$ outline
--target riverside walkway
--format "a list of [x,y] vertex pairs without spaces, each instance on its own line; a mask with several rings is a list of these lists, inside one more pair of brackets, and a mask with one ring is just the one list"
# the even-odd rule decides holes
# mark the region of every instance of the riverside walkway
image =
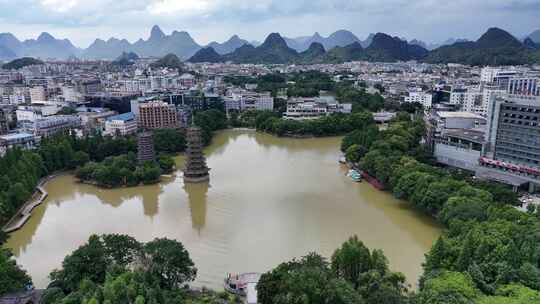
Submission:
[[[47,198],[48,194],[43,187],[48,181],[57,176],[53,175],[46,178],[41,181],[36,188],[36,192],[33,194],[31,199],[23,205],[20,209],[10,220],[2,229],[5,233],[10,233],[20,229],[26,222],[30,219],[32,211],[37,207],[42,204],[45,199]],[[36,200],[35,197],[38,193],[40,195]]]

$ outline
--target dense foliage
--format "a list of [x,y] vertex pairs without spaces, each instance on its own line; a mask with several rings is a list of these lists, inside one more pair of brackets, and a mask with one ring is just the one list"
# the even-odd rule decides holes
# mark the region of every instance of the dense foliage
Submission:
[[346,114],[335,114],[318,119],[300,121],[283,119],[270,112],[260,112],[255,119],[255,126],[257,130],[267,132],[281,136],[325,136],[345,134],[355,129],[360,129],[368,125],[373,123],[373,118],[371,114],[367,112],[361,112],[348,115]]
[[[540,213],[532,208],[527,214],[510,207],[516,202],[516,196],[505,186],[484,182],[470,182],[466,179],[455,177],[446,170],[426,164],[427,159],[425,151],[420,143],[425,131],[423,120],[411,120],[410,116],[400,114],[390,127],[374,136],[367,130],[357,130],[345,137],[342,148],[347,152],[347,156],[359,162],[360,167],[385,185],[396,197],[408,200],[418,209],[435,217],[448,228],[447,232],[435,243],[427,257],[418,295],[415,299],[420,303],[491,303],[488,301],[513,301],[530,294],[531,298],[538,298],[540,287],[540,233]],[[359,149],[358,153],[350,149]]]
[[162,173],[170,173],[174,167],[174,161],[169,157],[165,155],[160,155],[158,163],[147,162],[143,164],[139,164],[136,155],[130,151],[127,155],[113,156],[107,158],[101,163],[90,162],[76,170],[76,176],[81,180],[87,182],[94,182],[101,186],[109,187],[128,186],[135,186],[141,184],[151,184],[159,182]]
[[405,284],[405,278],[403,274],[390,271],[388,267],[388,262],[381,250],[370,251],[357,237],[353,237],[335,251],[329,264],[322,256],[312,253],[300,259],[284,263],[267,273],[263,274],[257,287],[258,291],[259,303],[268,304],[310,303],[314,304],[333,303],[365,303],[369,304],[384,303],[392,304],[405,303],[407,290]]
[[180,303],[188,294],[182,285],[195,279],[197,271],[187,251],[182,244],[176,241],[167,239],[156,239],[147,243],[141,243],[131,237],[123,235],[108,235],[98,236],[94,235],[89,238],[88,242],[66,257],[62,263],[62,268],[52,272],[50,276],[52,281],[45,293],[43,302],[47,304],[52,303]]
[[41,61],[37,59],[30,57],[22,57],[24,58],[19,58],[9,62],[3,65],[2,68],[8,70],[15,70],[20,69],[27,66],[36,65],[41,65],[45,64]]
[[210,143],[212,138],[213,132],[219,130],[227,128],[227,118],[224,112],[214,109],[202,111],[196,113],[195,118],[195,124],[202,129],[202,133],[203,141],[206,145]]
[[0,296],[6,293],[19,291],[23,289],[31,284],[31,280],[24,270],[20,269],[13,258],[11,253],[7,250],[0,248]]

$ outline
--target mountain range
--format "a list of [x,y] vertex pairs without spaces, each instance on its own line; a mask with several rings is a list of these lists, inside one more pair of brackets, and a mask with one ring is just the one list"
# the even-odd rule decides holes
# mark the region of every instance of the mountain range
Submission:
[[519,40],[509,33],[499,28],[490,28],[487,32],[480,37],[477,41],[471,42],[457,42],[448,46],[444,46],[430,52],[425,59],[426,62],[433,63],[459,63],[471,65],[516,65],[534,63],[540,63],[540,53],[535,44],[531,45],[532,41],[530,38],[527,42],[529,45]]
[[[235,35],[223,43],[213,42],[205,46],[199,45],[186,31],[175,31],[166,35],[157,25],[151,29],[149,37],[132,43],[125,39],[110,38],[108,41],[97,39],[86,49],[77,48],[68,39],[57,39],[47,33],[40,34],[38,38],[21,41],[9,33],[0,33],[0,61],[24,57],[68,59],[68,58],[101,59],[113,60],[125,53],[133,53],[141,57],[163,57],[169,54],[174,54],[181,60],[218,62],[226,60],[238,62],[261,62],[272,63],[295,62],[301,63],[314,62],[341,62],[349,60],[390,61],[424,59],[428,62],[453,62],[471,64],[505,64],[537,62],[540,39],[540,30],[533,32],[523,42],[503,30],[492,28],[477,41],[468,41],[464,39],[450,39],[440,44],[431,44],[415,39],[407,41],[403,38],[393,37],[383,33],[370,34],[365,40],[361,40],[350,31],[340,30],[325,37],[316,32],[315,35],[292,38],[283,37],[276,33],[272,34],[262,43],[254,41],[249,42]],[[484,43],[490,40],[494,43]]]
[[378,33],[373,35],[371,44],[365,49],[359,41],[350,40],[353,42],[345,46],[337,45],[327,51],[324,45],[320,42],[311,42],[310,46],[305,50],[300,52],[290,47],[286,39],[277,33],[271,33],[264,42],[264,43],[257,47],[247,44],[244,45],[229,54],[221,55],[210,46],[199,51],[188,61],[192,62],[224,62],[229,61],[237,63],[265,63],[270,64],[293,63],[337,63],[355,60],[384,61],[388,62],[414,60],[418,60],[423,58],[428,54],[427,50],[417,45],[413,45],[397,37],[392,37],[383,33]]

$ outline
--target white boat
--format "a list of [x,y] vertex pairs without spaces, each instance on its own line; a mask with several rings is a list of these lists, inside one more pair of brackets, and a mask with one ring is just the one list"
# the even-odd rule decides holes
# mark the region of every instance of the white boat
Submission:
[[339,158],[339,163],[342,164],[346,164],[347,162],[345,157],[343,156]]
[[261,273],[245,273],[243,274],[236,274],[238,275],[229,274],[224,281],[224,286],[225,290],[229,292],[240,296],[245,297],[248,304],[257,304],[257,294],[256,285],[260,279]]

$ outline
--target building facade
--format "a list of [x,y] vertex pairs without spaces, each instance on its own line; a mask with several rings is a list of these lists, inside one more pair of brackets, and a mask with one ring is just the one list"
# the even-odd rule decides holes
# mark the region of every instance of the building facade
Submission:
[[144,129],[163,129],[178,128],[179,126],[177,109],[174,105],[170,104],[160,101],[151,101],[151,102],[140,104],[138,107],[138,111],[139,115],[138,118],[139,126]]
[[105,134],[112,136],[125,136],[137,133],[138,127],[137,121],[133,113],[130,112],[128,113],[108,117],[105,123]]

